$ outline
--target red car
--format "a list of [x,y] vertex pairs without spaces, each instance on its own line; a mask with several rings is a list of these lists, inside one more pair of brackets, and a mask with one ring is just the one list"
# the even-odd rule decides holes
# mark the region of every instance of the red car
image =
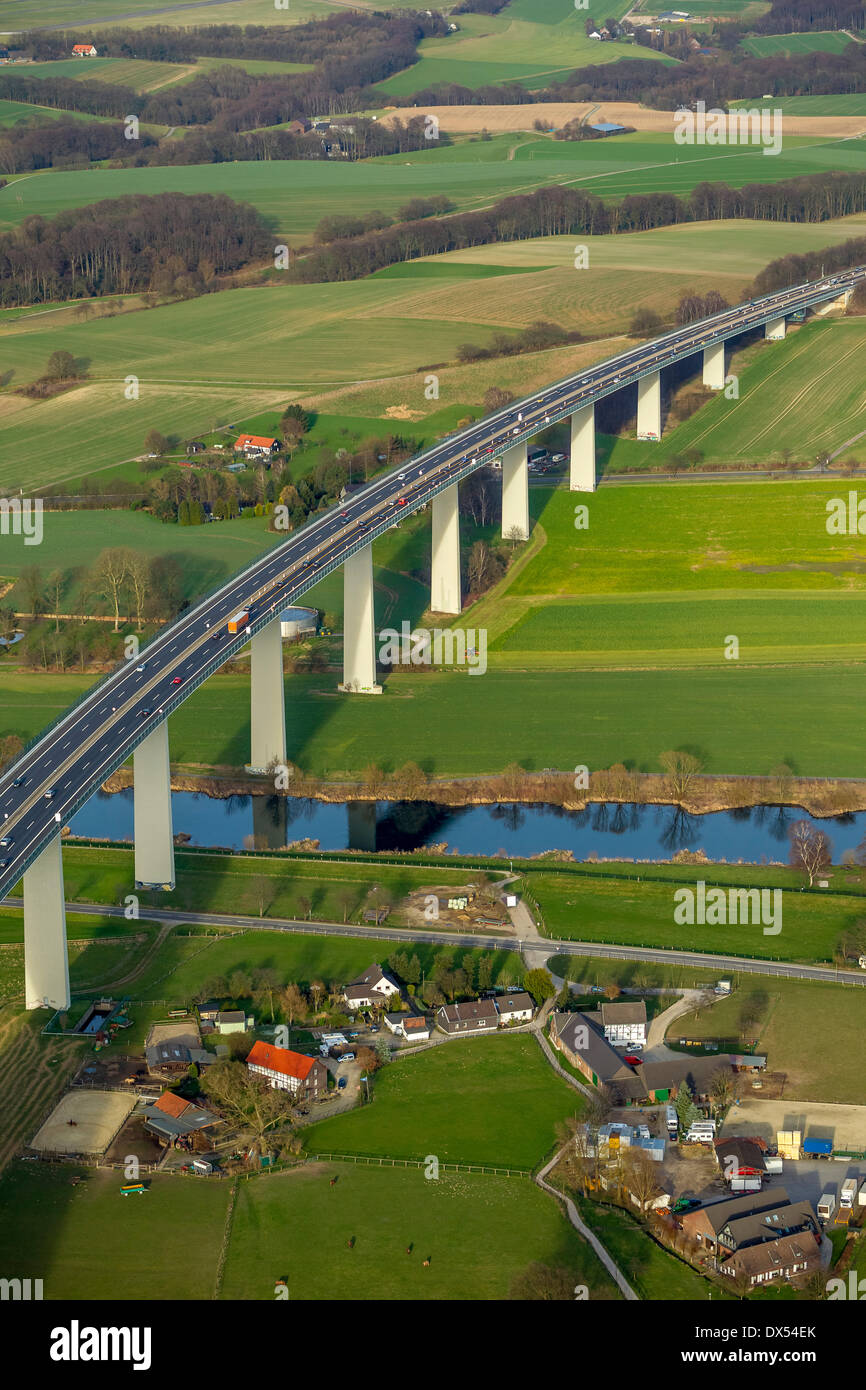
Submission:
[[407,504],[407,498],[403,497],[397,498],[397,505],[404,508]]
[[174,685],[178,685],[182,683],[182,678],[178,676],[178,677],[173,678],[172,683]]
[[628,1064],[636,1065],[640,1064],[642,1059],[640,1057],[633,1055],[626,1055],[624,1059]]

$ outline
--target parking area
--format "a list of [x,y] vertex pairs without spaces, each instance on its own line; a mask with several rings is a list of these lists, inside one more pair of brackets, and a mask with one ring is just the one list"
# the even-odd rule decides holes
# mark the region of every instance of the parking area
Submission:
[[866,1107],[860,1106],[747,1098],[729,1111],[720,1132],[723,1136],[740,1135],[756,1135],[775,1147],[778,1131],[800,1131],[804,1138],[829,1140],[836,1150],[864,1152],[866,1148]]

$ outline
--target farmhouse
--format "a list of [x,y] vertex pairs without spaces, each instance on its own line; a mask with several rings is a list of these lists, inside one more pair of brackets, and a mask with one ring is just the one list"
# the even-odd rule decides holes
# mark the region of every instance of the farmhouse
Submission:
[[279,452],[281,445],[279,440],[275,438],[245,434],[240,434],[233,447],[235,453],[243,453],[245,458],[263,458],[270,459]]
[[621,1103],[644,1099],[644,1089],[634,1069],[626,1063],[608,1042],[601,1031],[583,1013],[555,1013],[551,1015],[550,1041],[582,1075],[594,1085],[604,1084],[609,1087],[616,1102]]
[[646,1043],[646,1006],[643,1000],[607,1003],[603,1003],[599,1011],[602,1030],[607,1041],[616,1046],[637,1042]]
[[72,54],[77,57],[93,57],[97,56],[97,48],[91,44],[84,43],[74,45],[72,49]]
[[641,1063],[637,1069],[649,1101],[661,1102],[666,1101],[681,1082],[686,1081],[697,1101],[706,1100],[709,1096],[713,1076],[722,1071],[730,1070],[731,1058],[729,1054],[720,1054],[716,1056],[690,1057],[672,1057],[662,1061]]
[[273,1088],[289,1091],[299,1097],[308,1097],[315,1100],[327,1093],[327,1069],[321,1058],[314,1058],[258,1041],[253,1046],[246,1063],[249,1070],[268,1079]]
[[381,1006],[391,995],[400,993],[399,986],[394,978],[385,972],[379,964],[375,963],[343,989],[343,999],[352,1007],[372,1007]]
[[440,1007],[437,1013],[437,1024],[443,1032],[450,1034],[486,1031],[494,1031],[499,1025],[500,1020],[494,1001],[488,999],[464,1002]]
[[527,1022],[531,1020],[534,1012],[534,1002],[527,992],[517,991],[498,996],[495,1001],[500,1023],[504,1025],[515,1022]]

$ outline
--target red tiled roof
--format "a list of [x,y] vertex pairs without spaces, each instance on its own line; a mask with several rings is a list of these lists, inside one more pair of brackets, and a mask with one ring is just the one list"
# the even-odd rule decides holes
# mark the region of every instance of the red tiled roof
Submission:
[[234,446],[235,449],[243,448],[247,446],[266,447],[270,448],[278,442],[275,438],[241,434],[238,438]]
[[154,1108],[159,1109],[164,1113],[177,1119],[190,1107],[190,1102],[174,1093],[165,1091],[154,1104]]
[[313,1067],[317,1059],[299,1054],[293,1051],[269,1045],[257,1040],[247,1058],[247,1065],[256,1065],[277,1073],[300,1080],[306,1079]]

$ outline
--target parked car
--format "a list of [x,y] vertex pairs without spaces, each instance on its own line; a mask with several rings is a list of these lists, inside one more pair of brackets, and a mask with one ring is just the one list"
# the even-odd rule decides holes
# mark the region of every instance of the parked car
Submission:
[[338,1064],[355,1060],[355,1054],[351,1052],[347,1052],[338,1058]]
[[338,1080],[338,1088],[342,1089],[346,1088],[347,1084],[347,1079],[345,1076],[341,1076]]

